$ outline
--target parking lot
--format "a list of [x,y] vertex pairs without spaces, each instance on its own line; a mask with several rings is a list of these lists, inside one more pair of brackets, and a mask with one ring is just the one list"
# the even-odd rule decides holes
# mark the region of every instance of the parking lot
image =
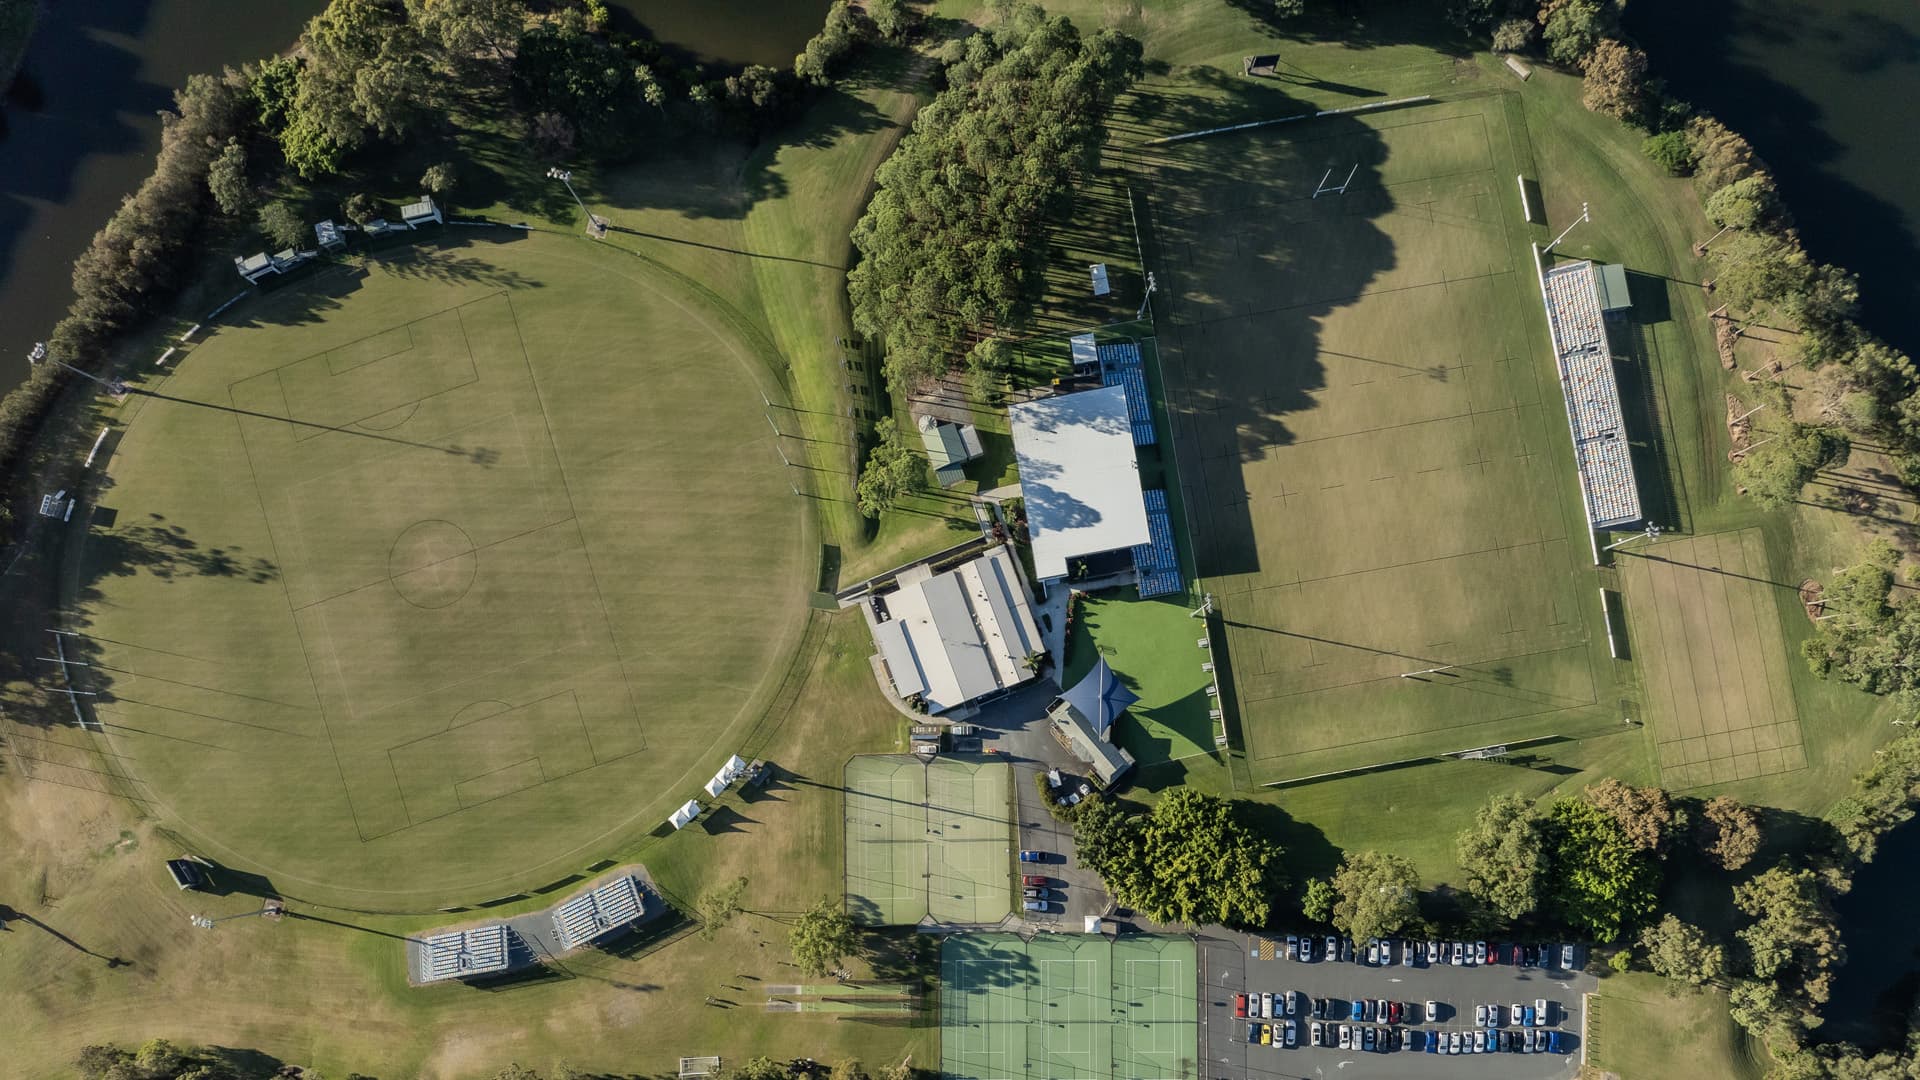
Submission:
[[[1042,912],[1016,912],[1034,926],[1079,932],[1085,916],[1105,913],[1110,903],[1101,878],[1090,869],[1080,864],[1075,854],[1072,825],[1053,818],[1040,798],[1033,776],[1047,772],[1047,762],[1015,761],[1014,784],[1018,810],[1018,847],[1045,852],[1045,860],[1039,864],[1023,863],[1016,868],[1023,875],[1039,875],[1048,878],[1049,910]],[[1063,780],[1075,786],[1085,778],[1063,770]]]
[[[1546,1080],[1577,1075],[1584,1022],[1584,995],[1597,985],[1592,976],[1560,969],[1557,945],[1550,968],[1522,968],[1507,962],[1469,966],[1406,964],[1376,966],[1348,961],[1259,959],[1257,937],[1220,934],[1200,940],[1201,1039],[1205,1064],[1203,1079],[1339,1077],[1346,1080],[1398,1078],[1422,1074],[1514,1080]],[[1561,1053],[1430,1054],[1406,1049],[1388,1052],[1309,1047],[1310,1000],[1327,997],[1346,1004],[1355,999],[1386,999],[1414,1007],[1408,1012],[1420,1022],[1396,1025],[1404,1032],[1473,1032],[1476,1004],[1501,1004],[1501,1032],[1515,1028],[1508,1015],[1514,1002],[1529,1006],[1542,997],[1551,1004],[1546,1029],[1560,1032]],[[1297,1014],[1299,1044],[1293,1048],[1248,1044],[1248,1024],[1262,1021],[1235,1017],[1234,994],[1291,991],[1304,993],[1308,1005]],[[1428,1022],[1423,1013],[1429,999],[1442,1005],[1436,1022]],[[1343,1010],[1334,1020],[1353,1025]]]

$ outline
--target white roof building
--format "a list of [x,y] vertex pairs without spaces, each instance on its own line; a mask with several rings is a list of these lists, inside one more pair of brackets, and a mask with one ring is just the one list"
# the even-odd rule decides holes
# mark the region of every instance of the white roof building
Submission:
[[1044,582],[1064,578],[1074,558],[1128,549],[1151,541],[1139,476],[1125,387],[1114,386],[1014,404],[1009,413],[1037,578]]
[[882,597],[889,619],[873,623],[873,632],[890,677],[900,698],[922,696],[933,715],[1034,678],[1036,673],[1026,662],[1027,657],[1045,650],[1024,584],[1008,549],[1002,546],[953,570],[902,583],[899,589]]

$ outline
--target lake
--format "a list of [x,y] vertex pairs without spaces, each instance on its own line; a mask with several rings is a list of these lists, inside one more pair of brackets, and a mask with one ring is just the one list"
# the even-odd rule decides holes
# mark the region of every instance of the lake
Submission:
[[1907,1015],[1920,988],[1920,925],[1906,907],[1920,881],[1920,825],[1910,823],[1893,830],[1881,839],[1874,862],[1859,868],[1851,891],[1834,903],[1849,959],[1837,974],[1830,1003],[1822,1010],[1827,1021],[1814,1033],[1818,1041],[1850,1041],[1868,1048],[1899,1046],[1906,1032]]
[[1920,4],[1901,0],[1673,0],[1627,6],[1628,29],[1652,53],[1656,73],[1666,79],[1675,94],[1705,108],[1748,137],[1775,172],[1811,255],[1852,269],[1862,277],[1866,325],[1911,354],[1920,352],[1920,174],[1911,103],[1920,95]]
[[[25,357],[33,342],[44,338],[71,300],[70,266],[114,208],[150,173],[159,138],[158,110],[171,106],[171,92],[192,73],[211,72],[289,48],[309,18],[324,8],[324,0],[89,0],[51,4],[30,47],[0,138],[0,393],[20,382],[27,369]],[[613,4],[619,26],[674,46],[717,68],[751,63],[786,66],[822,23],[829,0],[633,0]]]

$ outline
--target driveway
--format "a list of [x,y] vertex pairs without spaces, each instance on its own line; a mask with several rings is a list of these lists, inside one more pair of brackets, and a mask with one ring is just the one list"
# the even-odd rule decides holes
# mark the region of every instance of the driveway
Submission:
[[[1520,968],[1507,964],[1466,967],[1376,967],[1348,962],[1261,960],[1252,956],[1256,938],[1214,931],[1200,938],[1200,1006],[1204,1080],[1243,1076],[1276,1080],[1335,1077],[1345,1080],[1387,1080],[1419,1075],[1528,1080],[1572,1078],[1579,1070],[1585,994],[1594,991],[1598,981],[1587,974],[1558,969]],[[1451,1056],[1404,1051],[1384,1053],[1309,1047],[1303,1025],[1298,1048],[1286,1049],[1247,1043],[1248,1020],[1235,1017],[1233,995],[1239,992],[1279,992],[1298,989],[1309,998],[1381,998],[1418,1005],[1433,999],[1442,1005],[1438,1023],[1402,1024],[1404,1031],[1472,1032],[1475,1004],[1550,1001],[1550,1029],[1561,1032],[1562,1055],[1491,1053]]]

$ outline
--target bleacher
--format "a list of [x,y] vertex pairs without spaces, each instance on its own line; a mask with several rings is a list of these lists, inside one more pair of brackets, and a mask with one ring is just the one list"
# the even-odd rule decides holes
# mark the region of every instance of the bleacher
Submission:
[[505,923],[431,935],[420,942],[418,981],[424,983],[502,971],[508,967],[511,930]]
[[1186,586],[1181,575],[1166,496],[1163,490],[1155,489],[1143,492],[1149,528],[1150,542],[1132,548],[1133,561],[1138,577],[1139,596],[1143,599],[1183,592]]
[[1151,406],[1140,350],[1136,343],[1126,342],[1099,346],[1097,352],[1103,386],[1124,386],[1135,445],[1150,445],[1157,442],[1157,434],[1153,424]]
[[1559,374],[1574,441],[1578,467],[1592,527],[1608,527],[1640,520],[1642,516],[1616,379],[1608,346],[1591,262],[1584,261],[1554,268],[1543,275],[1542,283]]
[[597,888],[574,897],[555,909],[553,916],[556,931],[563,948],[570,949],[578,947],[638,919],[642,914],[644,903],[636,881],[632,876],[624,875]]

